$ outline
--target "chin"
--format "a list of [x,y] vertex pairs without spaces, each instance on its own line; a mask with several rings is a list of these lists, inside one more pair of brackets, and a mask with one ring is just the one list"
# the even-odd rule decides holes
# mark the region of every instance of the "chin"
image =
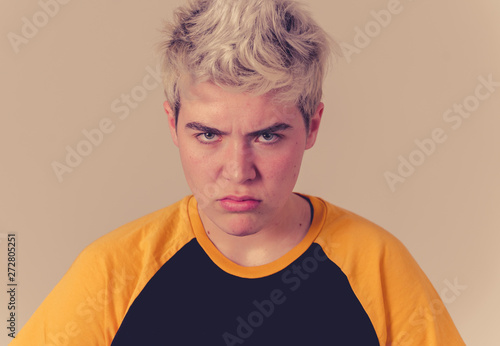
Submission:
[[226,231],[227,234],[237,237],[243,237],[250,236],[259,232],[256,230],[232,230],[230,231]]
[[220,232],[237,237],[244,237],[253,235],[259,232],[263,228],[264,224],[261,218],[253,213],[229,213],[215,209],[207,208],[200,211],[211,225],[210,228],[214,227],[216,229]]
[[226,233],[238,237],[243,237],[252,235],[258,233],[261,227],[256,227],[256,223],[249,220],[233,220],[233,222],[229,222],[224,228],[220,228]]

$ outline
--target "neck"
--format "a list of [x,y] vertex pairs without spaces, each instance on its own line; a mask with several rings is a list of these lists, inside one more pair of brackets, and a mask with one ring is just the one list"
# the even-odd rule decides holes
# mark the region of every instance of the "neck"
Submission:
[[204,224],[207,235],[212,242],[223,255],[232,261],[243,266],[255,266],[267,264],[283,256],[299,243],[306,235],[310,225],[311,215],[311,209],[309,203],[303,198],[293,193],[286,207],[282,208],[280,215],[275,217],[276,222],[271,223],[257,232],[244,236],[235,236],[222,231],[214,224]]

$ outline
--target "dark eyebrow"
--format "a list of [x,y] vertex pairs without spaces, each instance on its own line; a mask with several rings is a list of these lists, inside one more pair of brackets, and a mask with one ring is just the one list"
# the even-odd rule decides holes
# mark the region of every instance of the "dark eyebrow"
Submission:
[[257,137],[267,133],[272,133],[285,130],[292,127],[291,125],[284,123],[276,123],[264,129],[263,129],[249,133],[248,136],[253,137]]
[[185,127],[191,129],[199,131],[205,133],[213,133],[213,134],[221,136],[221,135],[225,135],[228,133],[219,130],[215,128],[210,127],[197,122],[189,122],[191,123],[187,123]]
[[[272,133],[285,130],[292,127],[291,125],[284,123],[276,123],[266,128],[249,133],[247,136],[252,137],[257,137],[267,133]],[[215,128],[210,127],[197,122],[190,122],[185,125],[185,127],[191,129],[205,133],[212,133],[216,135],[227,135],[227,133],[219,130]]]

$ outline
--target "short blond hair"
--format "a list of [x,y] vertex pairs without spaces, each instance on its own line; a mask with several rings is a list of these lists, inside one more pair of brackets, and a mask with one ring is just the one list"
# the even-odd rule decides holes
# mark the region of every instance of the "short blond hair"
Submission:
[[334,42],[316,23],[300,3],[289,0],[192,0],[185,6],[179,7],[174,13],[173,21],[167,24],[164,32],[165,38],[162,44],[162,63],[165,92],[167,100],[174,111],[176,123],[181,104],[180,98],[181,79],[185,78],[197,82],[211,82],[221,87],[231,89],[237,92],[247,92],[259,95],[273,92],[274,98],[281,102],[296,105],[302,114],[308,129],[310,117],[314,114],[322,96],[322,86]]

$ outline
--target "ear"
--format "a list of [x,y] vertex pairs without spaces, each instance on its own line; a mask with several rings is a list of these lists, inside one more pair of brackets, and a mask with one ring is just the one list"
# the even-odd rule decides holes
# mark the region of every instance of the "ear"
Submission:
[[163,105],[168,118],[168,120],[170,131],[174,144],[178,147],[178,141],[176,125],[175,116],[174,112],[167,101],[165,101]]
[[306,150],[312,148],[315,143],[319,129],[320,124],[324,108],[324,103],[320,102],[315,112],[311,118],[310,121],[309,132],[306,139]]

